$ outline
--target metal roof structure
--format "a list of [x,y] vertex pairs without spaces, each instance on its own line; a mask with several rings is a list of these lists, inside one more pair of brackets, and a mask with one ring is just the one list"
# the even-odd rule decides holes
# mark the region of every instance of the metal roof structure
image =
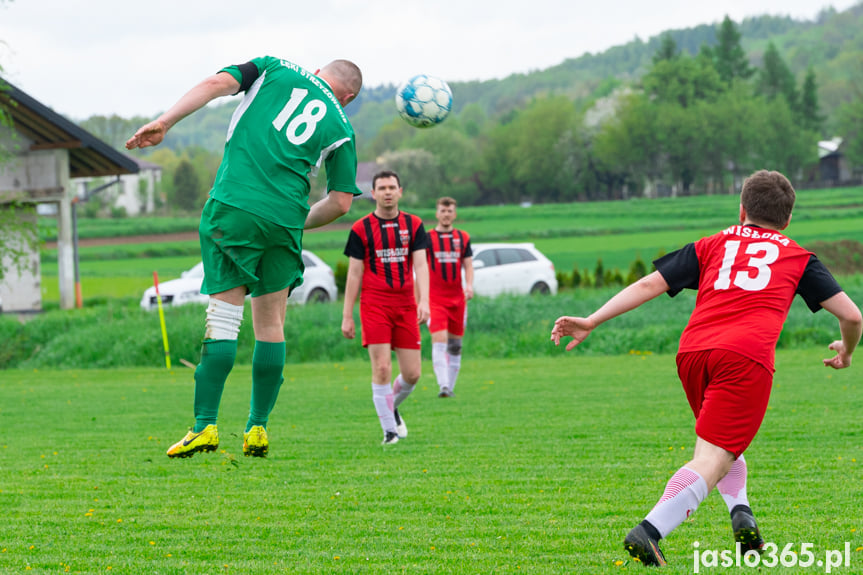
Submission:
[[137,173],[140,165],[134,158],[114,149],[104,142],[22,91],[4,80],[0,79],[0,107],[12,118],[14,130],[31,140],[30,151],[68,148],[70,157],[69,178],[112,176]]

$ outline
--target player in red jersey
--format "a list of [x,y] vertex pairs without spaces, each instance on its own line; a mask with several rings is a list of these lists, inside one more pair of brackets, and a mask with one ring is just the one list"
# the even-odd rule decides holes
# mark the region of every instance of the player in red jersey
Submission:
[[699,240],[653,262],[658,270],[621,291],[589,317],[561,317],[556,321],[550,336],[556,345],[565,337],[573,337],[565,348],[570,351],[601,324],[666,292],[672,297],[685,288],[698,289],[695,309],[682,335],[677,360],[678,372],[695,418],[696,441],[693,458],[672,476],[655,508],[625,537],[625,550],[648,566],[666,564],[658,543],[692,513],[716,486],[729,508],[735,540],[746,550],[759,550],[764,545],[746,495],[747,466],[743,454],[757,432],[765,414],[773,379],[775,346],[795,294],[800,294],[812,312],[825,309],[838,318],[841,338],[828,346],[836,355],[822,362],[835,370],[848,367],[863,330],[860,308],[845,294],[825,266],[813,255],[779,232],[788,226],[796,195],[789,181],[780,173],[760,170],[745,180],[741,194],[740,224]]
[[[353,309],[359,293],[363,346],[367,347],[371,361],[373,400],[384,434],[383,444],[391,444],[407,436],[407,428],[398,411],[399,406],[413,390],[421,374],[420,334],[419,324],[429,319],[429,278],[425,251],[428,244],[428,237],[420,218],[399,210],[398,202],[403,192],[398,175],[386,170],[373,176],[372,193],[377,206],[374,212],[356,222],[352,227],[344,253],[350,258],[344,299],[342,333],[348,340],[355,337]],[[400,373],[391,385],[392,351],[396,352]],[[418,299],[414,293],[414,271],[416,275]]]
[[[439,398],[452,397],[461,363],[462,341],[466,320],[466,302],[473,297],[473,276],[472,253],[469,234],[454,228],[453,223],[456,217],[456,200],[450,197],[442,197],[437,202],[436,217],[438,224],[429,233],[429,247],[427,251],[430,280],[430,318],[428,323],[432,342],[432,362],[439,389]],[[464,272],[464,285],[462,281],[462,268]]]

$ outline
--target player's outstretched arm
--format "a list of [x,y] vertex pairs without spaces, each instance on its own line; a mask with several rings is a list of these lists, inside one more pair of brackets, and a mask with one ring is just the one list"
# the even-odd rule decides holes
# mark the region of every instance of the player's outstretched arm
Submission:
[[332,190],[328,193],[326,197],[312,205],[305,222],[304,229],[310,229],[320,227],[330,223],[348,212],[351,206],[354,194]]
[[361,287],[364,264],[362,260],[351,257],[349,260],[349,265],[346,282],[343,309],[343,316],[341,330],[344,337],[348,339],[354,339],[356,334],[355,331],[355,324],[353,316],[353,309]]
[[835,357],[823,359],[823,365],[837,369],[850,367],[852,355],[861,338],[863,331],[863,317],[858,307],[843,291],[821,303],[822,307],[835,316],[839,322],[841,339],[831,343],[828,348],[836,352]]
[[141,127],[125,144],[126,149],[142,148],[157,145],[163,140],[168,130],[183,118],[196,111],[217,97],[235,94],[239,90],[240,84],[228,72],[220,72],[207,78],[194,87],[157,119]]
[[587,318],[564,316],[556,321],[551,333],[551,340],[558,346],[562,337],[572,337],[573,341],[566,345],[566,350],[571,350],[584,340],[592,330],[609,320],[635,308],[667,291],[669,287],[662,275],[656,271],[626,287],[608,301],[602,307]]

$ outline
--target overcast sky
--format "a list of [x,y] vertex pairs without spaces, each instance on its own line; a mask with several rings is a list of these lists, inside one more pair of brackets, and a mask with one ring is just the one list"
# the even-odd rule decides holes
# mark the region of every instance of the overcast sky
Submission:
[[417,73],[437,75],[448,81],[483,80],[546,68],[589,52],[596,53],[639,37],[645,40],[665,30],[721,21],[726,14],[739,23],[744,17],[764,14],[785,15],[811,20],[826,6],[842,11],[860,0],[649,0],[441,0],[429,1],[401,0],[150,0],[141,3],[122,0],[0,0],[0,65],[7,80],[52,109],[79,121],[92,115],[153,116],[169,107],[191,86],[222,67],[262,55],[282,57],[313,70],[335,58],[353,59],[363,70],[366,86],[397,83]]

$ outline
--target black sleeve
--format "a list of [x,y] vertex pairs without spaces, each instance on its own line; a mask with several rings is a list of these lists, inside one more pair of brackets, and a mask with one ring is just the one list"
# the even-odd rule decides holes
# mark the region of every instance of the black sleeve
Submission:
[[653,264],[669,285],[668,296],[673,297],[684,289],[698,289],[700,274],[700,267],[693,242],[680,249],[655,260]]
[[411,251],[417,251],[429,248],[430,246],[430,241],[427,233],[425,230],[424,225],[420,221],[418,228],[416,230],[411,247]]
[[364,243],[358,234],[353,230],[351,230],[343,253],[347,256],[362,260],[364,260],[366,252]]
[[257,67],[253,62],[248,62],[237,66],[242,76],[242,80],[240,84],[240,87],[237,93],[247,91],[257,79],[260,75]]
[[797,287],[796,293],[802,297],[810,310],[814,313],[820,310],[822,302],[843,291],[835,279],[823,263],[813,254],[810,259]]
[[470,241],[469,239],[464,249],[463,254],[463,258],[472,257],[473,257],[472,248]]

